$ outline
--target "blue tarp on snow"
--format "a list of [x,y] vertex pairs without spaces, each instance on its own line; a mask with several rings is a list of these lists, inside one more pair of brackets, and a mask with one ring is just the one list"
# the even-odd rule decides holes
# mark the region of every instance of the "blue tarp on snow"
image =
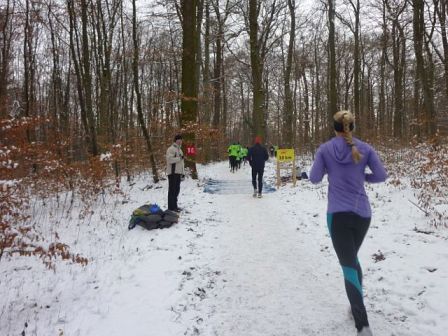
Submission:
[[[252,195],[253,191],[253,187],[250,180],[222,180],[208,179],[205,184],[204,188],[204,192],[208,193],[217,194],[245,194]],[[274,187],[264,182],[263,185],[263,194],[273,192],[277,190]]]

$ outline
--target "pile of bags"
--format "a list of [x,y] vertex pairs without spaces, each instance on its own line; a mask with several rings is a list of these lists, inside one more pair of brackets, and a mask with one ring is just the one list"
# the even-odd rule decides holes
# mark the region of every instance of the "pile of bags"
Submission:
[[163,211],[157,204],[145,204],[134,210],[129,223],[128,228],[129,230],[133,229],[137,224],[149,230],[155,229],[159,229],[167,228],[178,222],[179,217],[178,213],[170,210]]

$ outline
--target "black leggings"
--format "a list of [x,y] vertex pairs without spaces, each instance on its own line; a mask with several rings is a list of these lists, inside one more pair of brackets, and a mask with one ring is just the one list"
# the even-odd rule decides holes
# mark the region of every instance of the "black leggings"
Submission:
[[[263,180],[264,168],[257,168],[259,169],[252,168],[252,184],[255,190],[256,188],[259,194],[263,193],[262,192],[263,184]],[[257,186],[257,181],[258,183],[258,189]]]
[[367,314],[363,300],[362,285],[362,270],[357,255],[370,224],[371,219],[362,217],[352,212],[337,212],[339,213],[327,214],[327,221],[333,245],[340,263],[343,270],[346,291],[350,304],[356,327],[359,332],[364,326],[369,326]]
[[237,168],[237,163],[236,156],[231,156],[229,157],[230,161],[231,171],[234,172]]

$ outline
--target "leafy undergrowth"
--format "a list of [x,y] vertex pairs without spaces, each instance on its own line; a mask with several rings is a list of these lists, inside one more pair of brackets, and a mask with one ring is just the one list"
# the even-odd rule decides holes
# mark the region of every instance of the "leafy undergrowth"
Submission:
[[[46,123],[46,118],[0,119],[0,259],[18,256],[38,256],[48,268],[54,268],[54,261],[59,258],[83,265],[88,263],[87,257],[72,252],[69,246],[60,240],[57,230],[50,236],[42,231],[39,224],[32,217],[34,207],[46,207],[47,202],[51,199],[51,207],[62,202],[68,212],[75,200],[83,205],[80,216],[90,212],[92,204],[103,195],[106,189],[114,189],[119,192],[119,182],[121,178],[116,172],[118,166],[125,167],[120,174],[133,173],[140,162],[132,157],[125,146],[115,145],[109,148],[106,155],[83,160],[75,160],[66,155],[70,152],[69,139],[54,135],[54,141],[49,146],[48,141],[39,140],[36,134],[30,136],[31,130]],[[135,166],[123,165],[125,161],[133,161]]]

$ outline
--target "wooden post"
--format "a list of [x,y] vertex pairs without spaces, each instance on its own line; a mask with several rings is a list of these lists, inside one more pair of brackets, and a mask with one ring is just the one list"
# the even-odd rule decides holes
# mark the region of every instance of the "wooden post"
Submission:
[[295,188],[296,184],[296,170],[295,155],[294,155],[292,163],[292,175],[293,185]]
[[277,157],[277,173],[276,171],[277,179],[277,188],[279,188],[281,183],[280,178],[280,163]]

